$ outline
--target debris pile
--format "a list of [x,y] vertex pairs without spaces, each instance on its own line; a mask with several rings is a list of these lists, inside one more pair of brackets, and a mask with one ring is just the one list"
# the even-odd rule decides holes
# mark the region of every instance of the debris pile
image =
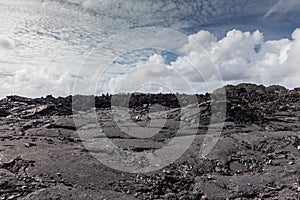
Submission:
[[[242,84],[237,86],[226,86],[226,102],[213,102],[211,94],[199,95],[169,94],[129,94],[93,96],[46,97],[33,99],[16,96],[10,96],[0,100],[0,199],[127,199],[185,199],[189,200],[212,199],[300,199],[300,89],[288,90],[280,86],[267,87],[250,84]],[[166,145],[175,137],[182,139],[184,135],[176,134],[181,125],[185,126],[184,134],[195,134],[194,142],[181,158],[165,168],[155,172],[144,174],[134,174],[112,170],[91,155],[103,151],[96,148],[91,152],[84,146],[84,142],[77,131],[78,127],[91,134],[94,143],[106,136],[115,146],[120,148],[118,152],[108,152],[109,155],[122,154],[122,150],[127,150],[135,153],[154,152]],[[201,154],[205,135],[210,123],[211,103],[216,103],[217,107],[226,106],[227,111],[223,129],[217,143],[207,156]],[[132,124],[145,128],[142,137],[159,129],[158,134],[140,138],[122,131],[131,129]],[[98,119],[90,123],[88,116],[75,126],[74,117],[95,112]],[[114,120],[113,105],[128,107],[130,109],[119,109],[118,121]],[[194,96],[198,102],[199,112],[194,112],[193,102]],[[98,136],[95,123],[99,123],[103,134]],[[198,127],[190,127],[197,117],[200,121]],[[122,124],[128,129],[121,129],[117,126]],[[159,127],[161,118],[166,123]],[[132,166],[139,162],[131,162]],[[219,95],[216,90],[213,95]]]

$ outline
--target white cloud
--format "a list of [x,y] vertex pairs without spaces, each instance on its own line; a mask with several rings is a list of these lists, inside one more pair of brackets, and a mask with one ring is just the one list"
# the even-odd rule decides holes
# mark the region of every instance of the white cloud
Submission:
[[[287,13],[284,18],[276,19],[270,18],[262,20],[260,19],[278,0],[234,0],[230,1],[210,0],[175,1],[171,0],[148,1],[134,0],[68,0],[50,1],[4,1],[0,11],[4,17],[0,18],[0,33],[6,35],[0,36],[0,91],[1,97],[12,94],[18,94],[28,96],[39,96],[48,94],[61,95],[69,95],[72,91],[72,85],[75,80],[79,88],[77,93],[92,93],[99,77],[94,71],[103,70],[107,67],[105,58],[113,56],[130,46],[137,47],[144,47],[148,41],[156,46],[172,46],[172,50],[180,48],[183,55],[170,65],[165,64],[162,57],[158,55],[151,57],[150,61],[136,64],[137,61],[146,60],[150,54],[141,51],[131,54],[132,58],[125,57],[112,71],[105,80],[111,79],[111,74],[118,76],[110,81],[110,88],[117,88],[113,83],[117,80],[124,83],[121,88],[126,88],[126,80],[134,86],[134,78],[138,81],[147,78],[161,78],[160,82],[166,81],[168,86],[173,84],[175,89],[182,90],[187,88],[179,83],[183,79],[200,92],[204,88],[203,77],[207,80],[213,81],[217,78],[214,74],[212,60],[220,70],[226,83],[246,81],[252,81],[264,83],[281,83],[291,87],[299,85],[297,76],[299,63],[299,31],[293,32],[293,39],[284,39],[265,42],[261,32],[250,33],[238,31],[230,31],[223,39],[216,39],[233,27],[245,30],[259,29],[264,31],[266,38],[280,38],[288,34],[291,28],[297,25],[297,21],[283,19],[292,17]],[[137,38],[142,38],[137,45],[137,40],[126,41],[127,34],[122,38],[123,32],[134,30],[133,27],[150,27],[169,27],[186,33],[190,33],[205,26],[217,35],[205,31],[201,31],[189,37],[189,43],[185,46],[173,36],[163,32],[161,37],[141,31]],[[278,3],[271,11],[276,12],[286,11],[297,6],[299,0],[285,0]],[[104,42],[112,35],[116,33],[118,42],[114,42],[110,45]],[[84,63],[86,57],[91,51],[95,60],[88,64]],[[80,77],[76,77],[81,65],[85,71]],[[193,41],[200,43],[205,49],[200,48]],[[145,68],[132,70],[135,65]],[[195,70],[189,61],[196,65]]]
[[[9,38],[10,37],[5,37],[0,35],[0,62],[2,59],[2,61],[6,59],[7,55],[9,55],[15,48],[15,41]],[[1,72],[0,70],[0,77],[6,74],[5,72]]]
[[69,86],[70,87],[73,80],[72,75],[69,71],[65,71],[54,69],[56,68],[40,67],[41,68],[27,66],[23,66],[22,68],[15,69],[15,71],[11,71],[11,73],[0,78],[1,92],[3,94],[14,94],[26,96],[40,96],[50,94],[54,94],[67,95],[70,90]]
[[271,15],[273,13],[285,13],[290,11],[300,6],[300,1],[298,0],[279,0],[278,2],[271,7],[265,15],[265,17],[267,17]]
[[15,42],[11,39],[0,35],[0,50],[10,50],[15,48]]
[[[141,61],[135,64],[130,62],[131,66],[124,70],[116,70],[127,66],[127,62],[116,63],[117,67],[113,68],[114,72],[124,74],[115,74],[114,78],[108,77],[108,81],[104,87],[104,92],[146,91],[151,92],[206,92],[208,89],[206,83],[210,84],[210,90],[220,86],[218,76],[215,69],[218,69],[224,81],[224,84],[228,84],[244,82],[251,82],[268,85],[273,84],[280,84],[292,88],[300,85],[300,29],[296,29],[292,34],[292,39],[285,39],[265,41],[263,34],[258,31],[252,33],[235,30],[229,31],[224,38],[218,39],[211,33],[206,31],[201,31],[188,37],[187,43],[178,50],[183,54],[174,61],[168,64],[161,55],[155,54],[145,61]],[[31,65],[29,63],[22,66],[16,65],[12,62],[7,64],[2,63],[0,67],[0,93],[3,95],[15,94],[27,96],[40,96],[49,94],[58,95],[67,95],[72,93],[73,82],[76,82],[78,88],[75,93],[92,94],[95,92],[95,85],[97,85],[99,80],[99,73],[90,73],[104,68],[98,64],[105,61],[98,58],[88,61],[91,63],[81,64],[83,57],[74,58],[70,55],[70,60],[63,57],[60,61],[57,57],[55,62],[44,60],[42,66]],[[77,73],[82,65],[84,72],[78,78]]]
[[[181,50],[184,55],[180,57],[174,62],[169,65],[163,64],[162,57],[156,55],[151,57],[148,62],[138,65],[136,69],[126,74],[117,77],[111,80],[108,86],[109,90],[115,92],[133,91],[140,85],[152,82],[167,86],[181,92],[190,87],[196,92],[203,92],[206,83],[217,81],[214,67],[218,68],[225,84],[244,82],[251,82],[268,85],[273,84],[281,84],[292,88],[300,85],[300,59],[299,55],[300,49],[300,29],[296,29],[292,35],[292,40],[286,39],[268,41],[264,41],[263,34],[258,31],[252,33],[235,30],[229,31],[225,37],[219,40],[210,33],[205,31],[201,31],[196,34],[189,36],[189,41]],[[206,59],[208,54],[211,60]],[[185,84],[180,85],[181,81]],[[214,66],[211,61],[215,64]]]
[[[115,77],[108,82],[105,90],[106,90],[112,93],[127,92],[127,91],[134,92],[138,91],[141,92],[171,92],[175,90],[178,91],[187,92],[189,88],[188,82],[182,78],[181,74],[178,73],[169,66],[165,65],[163,57],[159,55],[155,54],[156,55],[151,56],[147,62],[140,62],[137,68],[128,73],[124,75]],[[173,81],[176,80],[176,82]]]
[[127,0],[61,0],[63,1],[79,3],[84,8],[96,14],[113,18],[114,20],[119,19],[124,20],[125,23],[128,23],[132,26],[142,27],[147,26],[156,26],[189,28],[201,25],[210,25],[220,21],[237,18],[240,16],[261,16],[266,13],[270,6],[274,4],[274,0],[266,0],[263,2],[257,0],[253,1],[243,0],[236,1],[204,0],[195,0],[180,2],[182,1],[164,0],[153,1]]

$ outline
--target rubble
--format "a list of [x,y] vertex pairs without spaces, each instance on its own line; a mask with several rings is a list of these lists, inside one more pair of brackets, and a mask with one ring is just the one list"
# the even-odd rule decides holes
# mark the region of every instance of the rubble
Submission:
[[[56,98],[51,96],[33,99],[16,96],[10,96],[0,100],[0,199],[138,199],[263,199],[299,199],[300,175],[300,89],[288,90],[280,86],[267,87],[250,84],[243,84],[236,86],[226,86],[226,119],[222,133],[217,143],[208,155],[203,156],[199,152],[210,121],[212,99],[209,94],[201,95],[196,95],[199,105],[199,113],[187,117],[182,112],[182,106],[187,107],[192,102],[188,95],[180,94],[132,94],[129,102],[122,100],[125,94],[114,97],[118,105],[129,105],[129,121],[122,122],[141,124],[146,127],[157,118],[161,118],[166,121],[157,135],[149,138],[136,138],[121,131],[113,117],[110,100],[112,96],[107,94],[97,97],[89,96],[81,96],[75,99],[70,96],[65,98],[61,97]],[[76,131],[78,126],[87,130],[92,130],[95,125],[83,120],[80,125],[74,123],[73,117],[81,113],[71,109],[74,105],[86,112],[96,112],[99,124],[105,134],[113,143],[121,148],[135,152],[153,151],[160,148],[166,144],[174,137],[183,137],[176,134],[180,122],[187,124],[194,122],[196,117],[200,119],[199,126],[196,132],[190,134],[197,134],[193,143],[181,158],[165,168],[155,172],[144,174],[133,174],[117,171],[109,168],[94,158],[84,146],[81,139]],[[90,103],[94,101],[96,109],[92,108]],[[83,99],[86,104],[80,104]],[[154,108],[158,104],[162,106]]]

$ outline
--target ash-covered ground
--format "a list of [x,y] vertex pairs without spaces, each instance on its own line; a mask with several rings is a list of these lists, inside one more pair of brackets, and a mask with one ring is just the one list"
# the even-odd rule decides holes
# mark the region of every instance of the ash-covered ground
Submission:
[[[199,119],[195,138],[189,149],[175,162],[161,170],[145,174],[141,173],[135,174],[118,171],[110,168],[103,164],[93,156],[85,146],[83,139],[78,133],[78,124],[74,123],[74,117],[83,114],[74,108],[77,104],[71,96],[64,98],[56,98],[49,96],[43,98],[33,99],[16,96],[10,96],[0,100],[0,199],[214,199],[300,199],[300,89],[288,90],[278,86],[267,87],[245,84],[226,87],[226,114],[224,127],[217,143],[208,155],[203,156],[200,151],[203,144],[203,140],[210,125],[211,107],[212,102],[209,94],[196,96],[200,112],[193,118]],[[163,117],[167,120],[157,135],[147,138],[137,138],[124,133],[118,128],[118,124],[114,121],[111,109],[111,102],[112,96],[106,95],[95,97],[78,96],[81,108],[87,113],[92,112],[96,113],[98,125],[102,128],[107,138],[120,148],[134,152],[150,152],[163,147],[174,137],[185,138],[181,135],[176,135],[180,121],[187,123],[194,121],[192,117],[185,119],[181,111],[190,104],[188,95],[156,94],[136,94],[131,96],[129,103],[130,121],[145,127],[156,118]],[[86,121],[80,127],[92,127],[90,122]],[[122,104],[122,95],[118,95],[116,99]],[[160,105],[155,113],[154,105]],[[184,105],[179,104],[178,98],[180,98]],[[89,106],[94,102],[95,108]],[[149,111],[153,112],[149,118]],[[149,130],[156,127],[149,126]]]

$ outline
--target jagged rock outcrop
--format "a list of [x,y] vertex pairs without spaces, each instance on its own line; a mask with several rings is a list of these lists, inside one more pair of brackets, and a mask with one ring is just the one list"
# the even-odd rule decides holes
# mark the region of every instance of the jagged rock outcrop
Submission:
[[[0,101],[0,199],[191,199],[298,199],[300,194],[300,89],[288,90],[280,86],[265,87],[247,84],[226,87],[226,121],[217,143],[208,155],[203,156],[200,152],[210,121],[212,99],[209,94],[196,96],[199,103],[199,113],[188,115],[184,113],[194,110],[189,107],[192,102],[188,95],[178,94],[135,94],[130,96],[120,95],[113,98],[116,105],[129,105],[129,111],[120,107],[118,121],[114,120],[115,115],[111,108],[112,95],[92,96],[61,97],[57,98],[51,96],[33,99],[16,96],[10,96]],[[180,159],[161,170],[145,174],[132,174],[111,169],[92,156],[85,146],[83,139],[77,130],[81,128],[87,131],[95,129],[97,123],[107,138],[121,149],[133,152],[152,152],[163,147],[175,137],[181,139],[183,135],[177,134],[182,121],[186,134],[195,134],[195,140]],[[151,121],[164,118],[165,122],[157,134],[148,138],[139,138],[122,131],[118,125],[122,123],[129,127],[133,124],[143,127],[147,127],[147,131],[156,130],[155,125],[148,126]],[[78,115],[96,112],[97,119],[92,122],[83,120],[80,124],[74,122],[74,118]],[[188,128],[188,124],[194,122],[197,118],[201,119],[197,131]],[[80,110],[85,112],[74,112],[73,106]],[[143,165],[147,165],[147,160],[143,160]],[[224,105],[221,101],[217,107]],[[140,167],[137,161],[135,167]],[[178,103],[184,102],[182,107]],[[107,152],[112,156],[114,152]]]

